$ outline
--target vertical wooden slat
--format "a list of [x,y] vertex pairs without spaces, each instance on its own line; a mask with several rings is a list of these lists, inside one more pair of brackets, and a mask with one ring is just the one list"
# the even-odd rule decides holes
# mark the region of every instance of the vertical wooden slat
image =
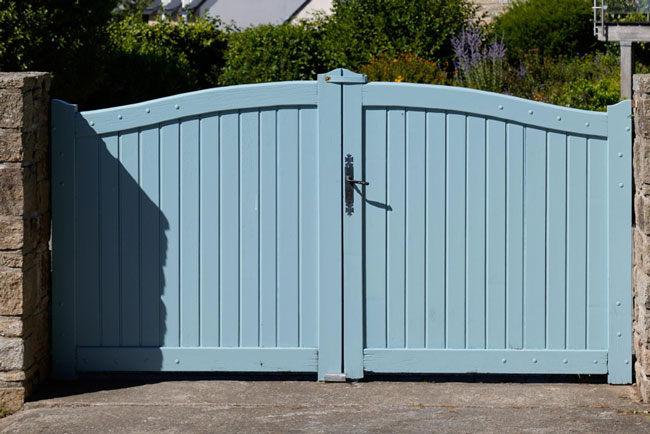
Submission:
[[180,294],[179,290],[180,284],[179,264],[180,258],[180,246],[179,242],[180,228],[179,216],[180,212],[179,195],[180,182],[179,163],[179,126],[177,122],[171,122],[161,125],[160,138],[161,168],[160,172],[161,222],[160,244],[162,248],[161,259],[164,286],[161,298],[164,306],[161,311],[161,334],[163,338],[163,346],[172,347],[180,346]]
[[425,220],[426,232],[426,347],[439,349],[445,347],[445,318],[446,240],[446,118],[445,112],[427,112],[426,117],[426,180],[426,199]]
[[566,212],[566,173],[567,142],[566,135],[560,133],[548,132],[547,167],[547,248],[546,254],[547,268],[546,272],[547,292],[547,349],[564,349],[566,344]]
[[159,184],[160,175],[159,170],[159,128],[155,126],[142,130],[140,134],[140,201],[140,259],[141,263],[140,274],[140,283],[142,299],[141,310],[141,329],[143,346],[160,346],[159,322],[161,288],[160,283],[160,229],[159,225],[160,217]]
[[387,200],[386,165],[387,134],[386,115],[386,109],[366,109],[365,114],[365,148],[364,152],[367,178],[372,183],[366,190],[365,219],[365,285],[366,347],[371,348],[386,348],[386,343],[386,254],[386,225],[387,215],[392,208]]
[[84,346],[98,345],[100,341],[100,310],[98,236],[99,230],[99,215],[98,156],[99,137],[94,135],[80,138],[76,141],[76,160],[75,185],[76,199],[80,206],[75,207],[76,236],[75,261],[76,296],[77,310],[77,344]]
[[200,319],[198,314],[200,310],[199,299],[199,121],[196,117],[182,121],[180,127],[180,135],[181,139],[180,170],[181,187],[180,194],[180,213],[181,234],[180,238],[181,254],[180,270],[181,280],[181,346],[193,347],[200,345],[199,329]]
[[59,100],[53,100],[51,105],[52,173],[52,329],[52,376],[57,379],[74,379],[76,375],[75,364],[76,346],[74,257],[75,241],[75,222],[74,218],[75,198],[74,186],[75,168],[75,117],[78,107]]
[[220,305],[219,300],[219,253],[219,191],[220,162],[219,157],[219,115],[206,116],[200,120],[200,167],[199,171],[200,177],[199,185],[200,199],[200,265],[200,330],[201,346],[219,346]]
[[486,332],[485,310],[486,306],[485,264],[486,196],[486,122],[484,118],[468,117],[467,122],[467,250],[466,276],[467,288],[467,316],[466,320],[467,348],[474,349],[485,348]]
[[545,231],[546,227],[546,131],[534,128],[529,127],[525,128],[524,208],[524,348],[533,349],[540,349],[545,348],[545,335],[546,283],[545,279],[546,241]]
[[259,270],[258,266],[259,252],[259,201],[258,193],[259,181],[258,177],[259,135],[259,115],[257,111],[247,111],[240,114],[240,242],[241,246],[240,253],[240,283],[241,287],[240,296],[240,310],[241,347],[259,346]]
[[413,111],[407,111],[406,126],[406,217],[406,317],[407,321],[406,338],[406,348],[423,348],[425,344],[425,314],[426,310],[425,291],[425,195],[425,115],[424,111]]
[[588,149],[587,224],[587,286],[588,290],[587,299],[587,349],[607,349],[607,252],[608,244],[607,239],[603,235],[607,230],[607,197],[604,193],[607,188],[607,144],[605,140],[591,139],[587,143]]
[[277,345],[276,324],[276,290],[277,286],[276,265],[276,247],[277,243],[276,230],[277,197],[276,192],[276,141],[277,135],[275,110],[263,110],[260,115],[260,249],[260,344],[264,347],[273,347]]
[[118,135],[103,136],[100,145],[100,218],[100,275],[102,316],[101,314],[102,346],[118,346],[120,341],[119,324],[120,313],[119,308],[119,282],[120,278],[119,259],[119,190],[118,177],[119,173],[118,148]]
[[493,349],[505,349],[506,321],[506,190],[506,133],[505,122],[491,119],[487,121],[487,129],[486,206],[486,313],[486,348]]
[[570,136],[568,140],[567,175],[567,349],[586,349],[586,259],[587,241],[586,237],[587,173],[587,154],[586,139],[582,137]]
[[278,295],[277,305],[278,339],[278,345],[284,347],[297,347],[299,340],[298,307],[299,303],[298,276],[298,185],[298,109],[278,109],[277,125],[278,129],[277,188],[277,263]]
[[406,178],[405,169],[406,164],[405,157],[405,110],[390,109],[388,113],[388,167],[387,171],[388,201],[392,209],[388,214],[387,231],[387,267],[388,303],[387,322],[388,332],[387,347],[392,348],[400,348],[405,346],[405,268],[404,260],[405,256],[405,220],[406,216],[405,201]]
[[300,112],[300,159],[299,163],[300,173],[299,187],[300,193],[299,203],[300,207],[300,231],[299,235],[300,245],[300,291],[301,347],[317,347],[318,343],[317,291],[318,265],[317,215],[318,207],[317,184],[314,177],[317,172],[317,158],[318,146],[316,133],[317,129],[317,111],[313,108],[302,108]]
[[447,222],[446,247],[447,254],[446,275],[446,291],[447,347],[458,349],[466,346],[466,294],[465,267],[466,249],[466,137],[466,119],[464,115],[456,114],[449,114],[447,118],[447,190],[446,199]]
[[221,217],[220,222],[220,289],[221,293],[220,306],[221,311],[220,338],[221,346],[230,347],[239,347],[239,314],[240,310],[239,301],[239,278],[240,268],[239,263],[240,253],[239,234],[240,230],[239,221],[239,195],[240,187],[239,164],[239,114],[234,111],[221,115],[220,136],[220,202]]
[[608,107],[608,226],[608,313],[608,382],[614,384],[624,384],[632,382],[632,295],[630,289],[632,282],[630,262],[632,254],[631,238],[632,212],[632,140],[631,101],[627,100],[616,105]]
[[323,380],[326,373],[338,373],[342,372],[342,301],[342,251],[341,247],[342,237],[342,153],[341,138],[342,110],[340,85],[329,83],[331,75],[340,76],[341,71],[334,71],[329,74],[318,75],[318,162],[318,195],[319,199],[318,226],[319,257],[318,261],[319,291],[319,336],[318,379]]
[[[344,346],[343,350],[344,360],[344,372],[349,379],[358,379],[363,377],[363,208],[364,193],[368,188],[357,184],[354,194],[354,212],[350,213],[346,212],[343,217],[343,256],[344,260],[343,273],[344,286],[343,303]],[[362,105],[362,87],[357,85],[342,85],[343,93],[343,152],[344,158],[340,163],[344,164],[346,155],[351,155],[354,160],[354,179],[365,179],[362,142],[363,142],[362,124],[363,120]],[[348,71],[344,71],[343,75],[354,74]]]
[[523,348],[523,214],[524,199],[523,195],[524,177],[524,146],[523,127],[513,124],[508,124],[507,128],[506,204],[506,317],[507,337],[506,344],[507,348],[518,349]]
[[139,215],[139,135],[137,131],[131,131],[120,134],[119,140],[119,150],[120,168],[119,181],[120,237],[120,278],[121,346],[137,346],[141,345],[140,332],[140,317],[139,270],[140,266],[139,259],[140,220]]

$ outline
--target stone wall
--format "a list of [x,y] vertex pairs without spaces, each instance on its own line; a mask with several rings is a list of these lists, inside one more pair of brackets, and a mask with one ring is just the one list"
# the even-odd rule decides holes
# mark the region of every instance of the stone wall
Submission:
[[633,159],[634,183],[634,259],[633,268],[634,306],[634,344],[636,380],[641,395],[645,402],[650,402],[650,75],[635,75],[634,80],[634,111],[635,133]]
[[25,397],[31,392],[36,384],[47,377],[49,368],[50,237],[49,128],[49,73],[0,73],[0,408],[13,412],[21,408]]

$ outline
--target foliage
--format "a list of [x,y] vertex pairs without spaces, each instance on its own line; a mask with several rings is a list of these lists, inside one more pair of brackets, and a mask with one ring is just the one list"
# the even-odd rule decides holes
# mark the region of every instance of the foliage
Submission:
[[140,101],[203,88],[216,86],[218,74],[223,62],[223,55],[226,45],[226,37],[217,20],[199,19],[193,22],[180,21],[176,23],[169,21],[162,21],[150,26],[135,15],[109,24],[107,30],[108,39],[104,49],[101,76],[105,85],[95,86],[96,93],[88,97],[90,106],[107,106]]
[[383,55],[393,59],[400,53],[410,53],[420,58],[442,62],[450,60],[452,54],[451,37],[459,32],[465,22],[474,17],[476,9],[469,0],[333,0],[333,15],[323,20],[323,33],[322,54],[326,60],[326,69],[341,67],[356,69]]
[[361,68],[360,72],[367,75],[370,81],[383,81],[421,83],[430,84],[447,84],[448,81],[447,76],[437,63],[420,58],[412,54],[400,54],[395,58],[391,58],[384,56],[374,59],[368,64]]
[[463,29],[458,37],[451,38],[454,50],[458,83],[463,86],[496,92],[502,91],[505,85],[506,77],[506,67],[505,62],[506,48],[503,42],[496,39],[488,45],[482,28],[476,24],[468,23],[467,27]]
[[593,35],[591,0],[515,0],[502,15],[497,16],[493,24],[493,33],[498,37],[503,37],[505,44],[509,48],[510,59],[518,59],[524,54],[533,49],[539,50],[540,54],[544,56],[572,55],[590,53],[596,46],[596,40]]
[[220,85],[229,85],[245,83],[256,83],[274,81],[313,79],[320,72],[325,71],[319,49],[321,30],[316,22],[303,21],[297,24],[285,24],[277,26],[269,24],[251,27],[242,31],[235,31],[229,35],[228,47],[225,59],[225,64],[219,79]]
[[97,29],[110,18],[116,0],[0,0],[0,70],[54,70],[62,68],[66,58],[75,54],[87,54],[86,45],[92,48],[97,36]]
[[124,19],[130,17],[137,17],[142,18],[145,8],[153,1],[149,0],[120,0],[117,6],[112,12],[114,20],[119,20]]
[[619,67],[617,57],[610,54],[596,53],[574,58],[561,56],[556,59],[546,58],[535,51],[524,57],[519,67],[511,71],[508,92],[521,97],[554,104],[589,110],[605,110],[607,105],[614,104],[619,101],[620,95]]

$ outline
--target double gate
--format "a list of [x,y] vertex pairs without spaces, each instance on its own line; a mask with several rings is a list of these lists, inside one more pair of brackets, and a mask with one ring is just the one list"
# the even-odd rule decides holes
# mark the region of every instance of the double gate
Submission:
[[319,77],[318,82],[286,82],[211,89],[127,106],[79,113],[74,105],[53,101],[53,355],[55,375],[66,379],[84,371],[264,371],[341,373],[355,379],[367,372],[424,373],[565,373],[608,374],[610,384],[631,382],[631,107],[628,101],[609,107],[607,113],[586,112],[467,89],[399,83],[366,83],[365,77],[339,68]]

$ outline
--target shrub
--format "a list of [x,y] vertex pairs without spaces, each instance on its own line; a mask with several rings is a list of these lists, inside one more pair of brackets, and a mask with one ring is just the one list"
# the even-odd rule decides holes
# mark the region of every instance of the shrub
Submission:
[[234,32],[229,35],[228,47],[225,60],[225,65],[218,80],[221,85],[227,85],[276,81],[314,79],[318,73],[325,72],[319,48],[320,30],[316,22],[303,21],[297,24],[269,25],[261,25]]
[[510,59],[517,59],[530,50],[537,49],[542,56],[572,55],[588,53],[596,47],[596,39],[593,35],[592,22],[592,0],[517,0],[507,8],[505,12],[497,17],[493,24],[493,32],[498,37],[503,37],[505,44],[510,51]]
[[574,58],[562,56],[554,59],[541,56],[536,50],[523,57],[520,67],[512,69],[510,74],[508,92],[521,97],[554,104],[589,110],[605,110],[606,106],[618,102],[620,98],[620,83],[618,59],[614,54],[608,54],[596,53]]
[[216,20],[200,19],[193,22],[181,21],[177,23],[162,21],[152,25],[143,22],[139,17],[133,16],[111,23],[107,28],[107,42],[103,49],[101,66],[94,90],[86,99],[86,105],[92,107],[119,105],[215,86],[220,68],[223,64],[223,56],[226,45],[226,35],[219,27],[220,23]]
[[360,72],[367,75],[370,81],[406,82],[432,84],[446,84],[448,80],[446,74],[442,71],[437,63],[419,58],[412,54],[400,54],[395,58],[391,58],[384,56],[374,59],[368,64],[361,68]]
[[492,43],[488,44],[482,29],[479,25],[468,23],[467,27],[463,29],[458,37],[451,38],[454,49],[457,77],[459,85],[490,91],[501,92],[506,84],[506,67],[505,62],[506,48],[502,41],[495,39]]
[[451,37],[459,32],[465,23],[474,16],[476,9],[469,0],[334,0],[332,15],[325,19],[322,52],[326,59],[326,68],[344,67],[355,70],[369,63],[375,58],[382,56],[394,58],[400,53],[410,53],[420,58],[437,61],[450,61],[452,56]]

